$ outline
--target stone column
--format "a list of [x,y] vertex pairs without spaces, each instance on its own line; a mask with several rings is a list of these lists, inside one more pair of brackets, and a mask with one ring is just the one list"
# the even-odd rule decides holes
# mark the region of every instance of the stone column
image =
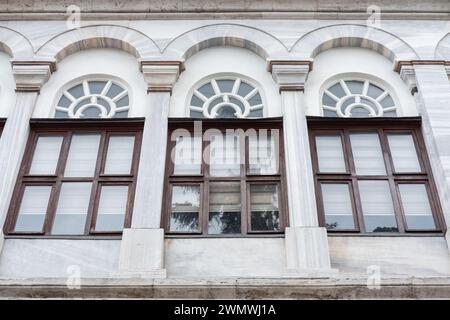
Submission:
[[124,230],[121,245],[118,276],[137,276],[159,278],[166,278],[166,271],[164,267],[164,231],[161,227],[160,223],[163,193],[168,126],[168,120],[169,106],[172,87],[177,80],[182,68],[182,63],[177,61],[166,62],[162,61],[141,61],[141,70],[148,85],[148,104],[146,112],[136,190],[131,228]]
[[[16,99],[15,104],[11,109],[4,127],[0,140],[0,209],[1,225],[3,226],[7,215],[12,194],[28,138],[29,130],[29,121],[33,112],[38,94],[42,86],[46,83],[49,78],[51,73],[55,70],[55,63],[44,61],[25,62],[15,61],[11,63],[16,85]],[[0,251],[4,240],[3,231],[0,231]]]
[[[433,173],[446,223],[448,229],[450,226],[450,83],[445,61],[401,61],[397,69],[402,78],[409,87],[411,92],[415,96],[419,112],[422,117],[422,129]],[[450,234],[447,229],[446,238],[450,249]]]
[[303,92],[306,79],[312,65],[312,61],[271,61],[269,65],[273,78],[279,86],[282,101],[286,168],[290,225],[286,230],[285,240],[286,260],[286,276],[302,277],[321,276],[326,277],[335,272],[331,267],[326,229],[318,226],[318,220],[312,167],[305,110],[303,103]]

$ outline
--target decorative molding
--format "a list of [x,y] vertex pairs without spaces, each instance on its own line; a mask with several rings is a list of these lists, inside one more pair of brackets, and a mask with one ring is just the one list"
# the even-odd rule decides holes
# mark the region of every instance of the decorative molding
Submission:
[[439,65],[450,66],[450,61],[442,60],[407,60],[405,61],[398,61],[396,62],[394,67],[394,71],[400,73],[401,69],[405,66],[424,65]]
[[309,73],[312,69],[313,64],[312,60],[273,60],[268,62],[268,71],[271,72],[272,76],[275,81],[279,86],[279,91],[303,91],[306,80]]
[[56,65],[54,61],[12,61],[12,65],[13,73],[16,84],[16,92],[39,92],[41,88],[48,80],[50,76],[56,69]]
[[147,92],[171,92],[174,85],[178,79],[180,74],[184,69],[184,65],[182,61],[157,61],[141,60],[140,63],[140,69],[147,83],[148,87]]
[[408,87],[412,95],[418,92],[416,77],[415,73],[414,66],[419,65],[440,65],[445,67],[447,74],[450,74],[450,61],[442,60],[408,60],[406,61],[400,61],[396,62],[394,69],[395,72],[399,73],[401,78],[405,83]]
[[399,73],[401,78],[405,83],[408,87],[408,88],[413,96],[417,91],[417,83],[414,69],[413,65],[404,65],[400,67]]
[[365,48],[379,53],[393,62],[397,60],[418,60],[419,56],[415,50],[401,38],[396,35],[381,29],[366,25],[346,23],[340,23],[327,26],[319,27],[306,33],[299,38],[291,48],[290,53],[300,57],[314,58],[319,54],[332,48],[345,47]]

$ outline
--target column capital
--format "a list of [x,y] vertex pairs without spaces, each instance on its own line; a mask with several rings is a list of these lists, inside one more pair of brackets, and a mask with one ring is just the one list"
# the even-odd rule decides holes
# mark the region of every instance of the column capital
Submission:
[[13,73],[16,84],[16,92],[39,92],[42,87],[48,80],[53,72],[56,71],[56,63],[53,61],[21,61],[15,60],[11,62],[12,66]]
[[413,65],[402,65],[398,71],[402,80],[406,84],[412,95],[417,92],[417,82],[414,67]]
[[147,92],[167,92],[171,93],[174,85],[178,79],[180,74],[184,69],[184,65],[182,61],[172,61],[140,60],[140,69],[148,86]]
[[312,69],[313,64],[312,60],[271,60],[268,64],[268,71],[271,73],[274,80],[279,86],[279,91],[303,91],[306,80],[309,73]]
[[417,84],[415,72],[415,66],[443,66],[448,74],[450,74],[450,61],[440,60],[404,60],[395,62],[394,71],[399,73],[401,78],[405,83],[408,87],[412,95],[418,91]]

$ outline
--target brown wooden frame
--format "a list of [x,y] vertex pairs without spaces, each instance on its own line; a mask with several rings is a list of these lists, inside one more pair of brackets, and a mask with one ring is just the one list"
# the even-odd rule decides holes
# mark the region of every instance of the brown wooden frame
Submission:
[[[199,237],[222,237],[273,236],[282,235],[288,222],[287,189],[285,179],[284,148],[282,118],[258,119],[222,119],[218,120],[212,119],[201,119],[181,118],[169,120],[168,142],[166,155],[165,190],[163,202],[161,227],[165,229],[168,236]],[[240,155],[245,161],[240,166],[240,175],[231,177],[213,177],[209,175],[209,167],[202,155],[201,174],[195,175],[173,175],[174,165],[171,160],[171,151],[175,146],[175,141],[171,141],[172,132],[177,129],[185,129],[193,135],[195,121],[201,121],[203,135],[207,129],[217,129],[223,132],[228,129],[238,130],[261,129],[275,129],[279,130],[278,167],[278,174],[265,175],[249,174],[248,169],[248,137],[241,136],[240,143]],[[207,234],[209,212],[209,183],[214,182],[240,182],[241,202],[241,234]],[[180,184],[191,185],[200,185],[201,189],[200,204],[201,208],[199,215],[200,232],[194,233],[171,232],[169,228],[170,224],[171,192],[171,186]],[[279,208],[280,231],[252,231],[250,223],[250,207],[249,188],[250,184],[277,184]],[[202,138],[202,154],[209,142]]]
[[[112,119],[92,120],[88,119],[45,119],[39,120],[35,119],[30,121],[31,128],[24,157],[22,162],[8,214],[4,227],[4,233],[9,236],[30,237],[35,236],[53,238],[80,238],[105,236],[109,237],[120,236],[121,231],[96,231],[95,226],[101,190],[102,186],[109,185],[127,185],[129,189],[124,224],[124,228],[130,227],[140,152],[144,119],[140,118],[120,119],[122,120]],[[56,212],[62,182],[91,182],[92,186],[84,233],[83,235],[52,235],[51,231]],[[52,187],[42,232],[18,232],[14,231],[25,186],[30,185],[48,185]],[[101,134],[94,177],[63,177],[70,146],[72,134],[93,134]],[[58,160],[55,175],[29,175],[29,171],[39,136],[62,136],[63,140]],[[130,174],[123,174],[105,175],[104,171],[109,140],[113,136],[135,136],[132,162]]]
[[[308,123],[312,162],[315,182],[317,205],[319,216],[319,224],[325,227],[325,216],[321,188],[321,183],[349,183],[355,224],[355,230],[327,230],[331,234],[352,234],[356,233],[370,235],[393,235],[413,233],[418,234],[441,234],[445,229],[445,224],[443,220],[442,211],[432,173],[421,129],[421,117],[385,118],[354,118],[350,119],[340,118],[308,117]],[[366,232],[365,229],[358,184],[361,180],[379,180],[388,181],[393,201],[394,210],[398,228],[398,232]],[[398,185],[402,183],[421,183],[425,185],[436,226],[436,230],[412,230],[407,228],[406,219],[403,210]],[[354,132],[363,133],[370,132],[377,133],[379,138],[386,170],[386,175],[357,175],[355,169],[349,134]],[[340,134],[347,171],[342,173],[320,173],[319,168],[315,137],[319,135],[330,134]],[[413,137],[420,166],[422,172],[395,172],[394,165],[387,136],[391,134],[401,134],[408,133]]]

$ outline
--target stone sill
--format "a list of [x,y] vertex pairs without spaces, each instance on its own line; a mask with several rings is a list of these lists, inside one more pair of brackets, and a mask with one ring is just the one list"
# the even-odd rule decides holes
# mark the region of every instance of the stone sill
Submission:
[[239,278],[173,278],[161,279],[139,278],[88,278],[82,279],[80,289],[69,289],[66,285],[67,278],[56,278],[14,279],[0,278],[0,299],[19,298],[31,298],[36,299],[59,298],[117,299],[126,298],[149,299],[369,299],[373,298],[386,299],[450,299],[450,277],[429,277],[425,278],[407,277],[395,277],[383,278],[380,289],[368,289],[364,276],[339,276],[334,278],[322,279]]

